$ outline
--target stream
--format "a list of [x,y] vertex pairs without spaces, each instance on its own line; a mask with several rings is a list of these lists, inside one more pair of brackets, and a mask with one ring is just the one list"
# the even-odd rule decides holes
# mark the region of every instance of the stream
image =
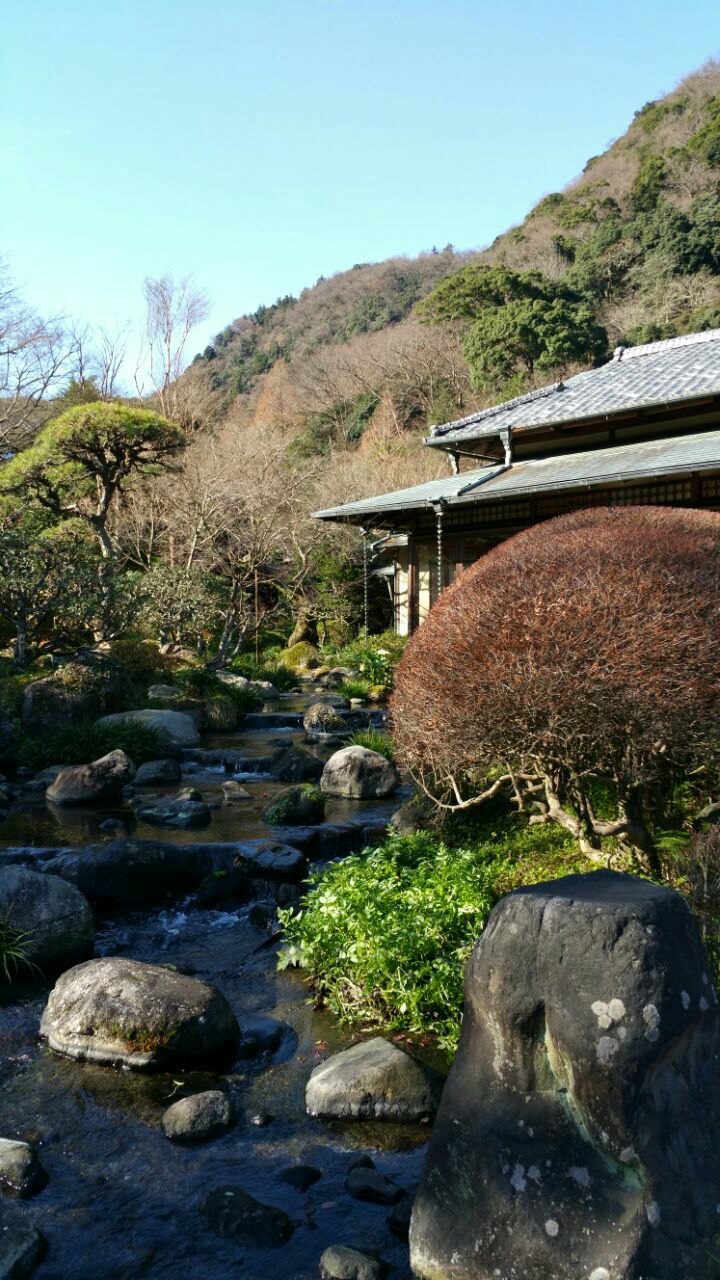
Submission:
[[[52,982],[26,982],[0,994],[0,1134],[36,1142],[49,1178],[47,1187],[21,1207],[49,1242],[47,1256],[34,1273],[38,1280],[127,1280],[131,1277],[171,1280],[311,1280],[322,1252],[330,1244],[349,1245],[381,1257],[396,1280],[410,1278],[407,1245],[387,1227],[388,1207],[352,1199],[343,1185],[352,1159],[363,1152],[412,1196],[420,1174],[429,1127],[412,1124],[326,1122],[305,1116],[304,1091],[309,1072],[323,1059],[354,1041],[326,1012],[314,1010],[306,984],[295,970],[277,971],[277,921],[247,903],[234,909],[199,909],[188,899],[175,899],[155,908],[96,915],[95,956],[114,955],[171,966],[217,985],[232,1005],[242,1030],[261,1017],[284,1023],[279,1049],[236,1061],[223,1071],[142,1074],[63,1059],[50,1052],[37,1038],[39,1022]],[[245,840],[265,836],[283,839],[283,828],[267,828],[259,815],[264,804],[282,785],[261,771],[263,760],[282,743],[303,744],[302,713],[324,690],[273,702],[234,734],[204,735],[202,747],[241,754],[245,768],[228,774],[221,763],[185,759],[181,785],[198,787],[209,802],[222,799],[222,783],[234,775],[251,794],[250,800],[217,808],[203,833],[148,826],[136,820],[128,804],[60,809],[34,796],[0,826],[0,852],[21,848],[29,855],[124,836],[122,829],[106,836],[99,823],[116,817],[133,838],[183,842]],[[199,1207],[214,1187],[239,1186],[263,1203],[285,1209],[296,1227],[290,1242],[277,1249],[252,1249],[212,1232]],[[240,1118],[234,1131],[193,1148],[169,1142],[159,1124],[170,1101],[211,1088],[223,1088],[234,1098]],[[403,798],[403,790],[384,802],[329,801],[325,823],[363,828],[384,823]],[[302,1194],[279,1177],[284,1168],[299,1163],[315,1166],[323,1176]],[[337,747],[312,746],[324,759]],[[246,767],[255,758],[261,769]]]

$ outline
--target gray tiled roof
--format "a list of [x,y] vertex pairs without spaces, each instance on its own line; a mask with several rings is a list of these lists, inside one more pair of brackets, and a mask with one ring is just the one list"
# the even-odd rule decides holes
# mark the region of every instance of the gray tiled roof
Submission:
[[434,502],[441,501],[451,507],[501,499],[547,490],[581,488],[667,475],[680,475],[696,471],[720,471],[720,429],[661,440],[640,442],[518,462],[509,467],[488,467],[314,513],[318,518],[362,523],[365,517],[371,525],[373,516],[426,508]]
[[455,441],[459,443],[511,428],[537,427],[570,422],[720,394],[720,328],[632,348],[619,348],[612,361],[599,368],[586,371],[554,384],[433,429],[428,444],[444,447]]

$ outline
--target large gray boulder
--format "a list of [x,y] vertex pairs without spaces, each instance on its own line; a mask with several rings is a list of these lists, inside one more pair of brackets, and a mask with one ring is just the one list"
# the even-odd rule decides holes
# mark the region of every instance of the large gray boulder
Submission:
[[428,1117],[436,1110],[437,1082],[418,1062],[392,1043],[377,1036],[332,1056],[314,1069],[306,1086],[306,1110],[310,1115],[346,1119],[376,1119],[400,1121],[418,1121]]
[[30,964],[47,973],[73,964],[92,954],[94,935],[93,915],[87,900],[77,888],[54,875],[40,873],[13,865],[0,868],[0,918],[7,919],[12,928],[25,935],[23,942],[25,957]]
[[708,964],[690,909],[676,893],[643,880],[606,871],[565,878],[514,892],[497,905],[466,967],[464,1023],[459,1050],[444,1092],[411,1222],[410,1239],[412,1273],[429,1280],[476,1280],[487,1277],[568,1280],[716,1280],[720,1164],[717,1137],[720,1121],[720,1019]]
[[103,717],[100,723],[112,725],[124,720],[144,724],[155,731],[171,746],[187,747],[197,746],[200,741],[200,732],[191,716],[181,711],[157,709],[142,709]]
[[57,1053],[73,1058],[143,1070],[157,1069],[211,1059],[235,1045],[240,1035],[235,1015],[222,993],[207,983],[161,967],[119,957],[105,957],[75,967],[61,976],[51,993],[41,1020],[40,1034]]
[[334,753],[325,765],[320,784],[321,790],[328,795],[359,799],[383,798],[392,794],[399,784],[399,777],[394,765],[381,754],[360,746],[355,745],[346,747]]
[[18,1206],[0,1202],[0,1280],[25,1280],[32,1275],[47,1250],[47,1242],[41,1234],[32,1224],[24,1212]]
[[135,777],[135,765],[123,750],[113,750],[90,764],[63,767],[46,790],[46,798],[53,803],[63,805],[92,803],[121,795],[123,788]]

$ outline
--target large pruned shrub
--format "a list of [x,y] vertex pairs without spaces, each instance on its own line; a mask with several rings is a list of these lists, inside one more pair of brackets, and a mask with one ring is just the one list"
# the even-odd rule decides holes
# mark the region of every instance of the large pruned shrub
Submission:
[[531,823],[559,822],[587,849],[597,849],[612,836],[639,851],[651,871],[659,868],[651,830],[660,824],[679,771],[695,771],[695,785],[709,800],[717,769],[720,720],[720,514],[655,507],[589,510],[560,517],[518,534],[484,556],[441,597],[409,644],[398,668],[392,708],[397,759],[442,807],[469,807],[508,786]]

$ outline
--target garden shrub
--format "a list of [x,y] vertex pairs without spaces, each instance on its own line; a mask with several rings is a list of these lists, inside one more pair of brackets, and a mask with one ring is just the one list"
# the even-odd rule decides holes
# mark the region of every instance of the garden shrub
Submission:
[[[457,809],[482,802],[504,787],[515,795],[532,825],[558,821],[588,852],[612,841],[633,849],[640,867],[660,875],[661,865],[652,835],[662,824],[678,776],[700,769],[711,779],[710,762],[720,760],[720,629],[717,624],[720,595],[720,514],[708,511],[637,507],[589,510],[559,517],[516,535],[485,555],[442,595],[411,640],[397,671],[392,713],[397,760],[441,805]],[[605,813],[596,811],[594,791],[604,787]]]
[[258,690],[248,686],[230,686],[222,684],[221,688],[224,694],[231,699],[237,714],[242,715],[247,712],[256,711],[262,707],[263,700],[262,695]]

